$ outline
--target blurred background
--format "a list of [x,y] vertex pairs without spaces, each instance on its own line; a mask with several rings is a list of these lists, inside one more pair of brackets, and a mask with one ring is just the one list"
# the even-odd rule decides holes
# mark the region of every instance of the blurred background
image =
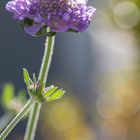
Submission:
[[[67,91],[64,97],[60,100],[49,103],[48,104],[44,103],[41,113],[35,140],[140,140],[140,54],[140,0],[90,0],[88,4],[97,8],[97,11],[92,23],[86,32],[80,34],[70,33],[61,33],[57,34],[54,53],[48,79],[47,85],[53,84],[62,88]],[[25,94],[26,88],[23,81],[22,72],[23,67],[27,68],[31,74],[34,73],[38,74],[43,53],[45,37],[39,38],[31,37],[22,31],[18,26],[17,21],[12,19],[12,15],[7,12],[4,7],[8,0],[1,1],[0,8],[1,25],[0,30],[0,87],[1,95],[9,91],[16,94],[23,89],[21,93]],[[8,136],[7,140],[23,140],[23,137],[26,126],[27,118],[25,117]],[[5,122],[9,120],[14,116],[13,113],[9,118],[8,109],[12,112],[8,107],[5,109],[1,100],[0,116],[1,116],[0,122]],[[11,103],[16,111],[21,108],[26,99],[22,103],[17,100]],[[7,83],[14,83],[14,88],[11,84],[5,89],[2,87]],[[3,121],[3,118],[8,114],[8,118]]]

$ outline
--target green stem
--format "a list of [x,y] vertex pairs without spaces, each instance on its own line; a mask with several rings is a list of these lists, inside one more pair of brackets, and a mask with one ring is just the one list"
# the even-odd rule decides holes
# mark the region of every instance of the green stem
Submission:
[[24,107],[17,115],[6,128],[2,133],[0,136],[0,140],[4,140],[11,131],[21,119],[29,109],[34,102],[33,98],[32,100],[31,98],[26,105]]
[[[47,37],[45,45],[45,49],[43,58],[40,71],[39,75],[38,80],[41,85],[44,84],[46,84],[46,81],[47,79],[50,66],[53,52],[54,44],[55,37],[54,36],[52,37]],[[24,140],[33,140],[35,136],[35,133],[38,121],[41,108],[41,104],[37,103],[35,103],[30,113],[29,119],[28,122],[26,131]]]

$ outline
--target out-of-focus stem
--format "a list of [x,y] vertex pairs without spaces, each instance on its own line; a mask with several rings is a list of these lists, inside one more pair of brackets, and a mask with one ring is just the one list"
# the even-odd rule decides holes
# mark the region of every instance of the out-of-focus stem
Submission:
[[3,115],[0,119],[0,132],[5,128],[8,123],[9,125],[9,123],[12,119],[14,117],[14,113],[8,113],[7,111],[7,113]]
[[25,114],[30,108],[34,102],[33,98],[32,100],[31,98],[24,107],[17,115],[6,128],[2,133],[0,136],[0,140],[4,140],[11,131],[22,118]]

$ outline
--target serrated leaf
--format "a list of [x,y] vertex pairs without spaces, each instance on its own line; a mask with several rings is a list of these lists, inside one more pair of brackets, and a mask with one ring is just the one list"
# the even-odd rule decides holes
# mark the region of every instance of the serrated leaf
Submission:
[[28,69],[23,68],[23,71],[24,81],[27,85],[29,81],[29,74],[27,70]]
[[48,102],[59,99],[64,95],[65,91],[64,91],[61,89],[58,90],[52,94],[47,98],[47,102]]
[[57,87],[51,86],[46,88],[44,93],[43,96],[44,98],[48,98],[49,96],[55,92],[57,92],[55,91],[59,88]]
[[9,104],[12,99],[13,99],[14,95],[14,86],[11,84],[7,84],[3,87],[1,101],[3,106],[5,107],[9,107]]
[[27,69],[23,68],[23,73],[24,81],[28,87],[29,84],[32,84],[32,80],[31,80],[28,72]]

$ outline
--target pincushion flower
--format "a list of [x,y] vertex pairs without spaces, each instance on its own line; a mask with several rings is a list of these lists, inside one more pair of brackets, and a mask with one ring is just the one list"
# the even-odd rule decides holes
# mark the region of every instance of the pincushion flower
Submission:
[[51,32],[66,32],[68,31],[81,32],[85,31],[89,25],[96,10],[95,8],[91,6],[87,6],[87,1],[85,0],[11,0],[13,1],[9,1],[6,5],[6,9],[11,12],[14,13],[14,18],[20,21],[25,31],[30,34],[33,35],[41,34],[44,30],[46,31],[48,26],[50,28]]

